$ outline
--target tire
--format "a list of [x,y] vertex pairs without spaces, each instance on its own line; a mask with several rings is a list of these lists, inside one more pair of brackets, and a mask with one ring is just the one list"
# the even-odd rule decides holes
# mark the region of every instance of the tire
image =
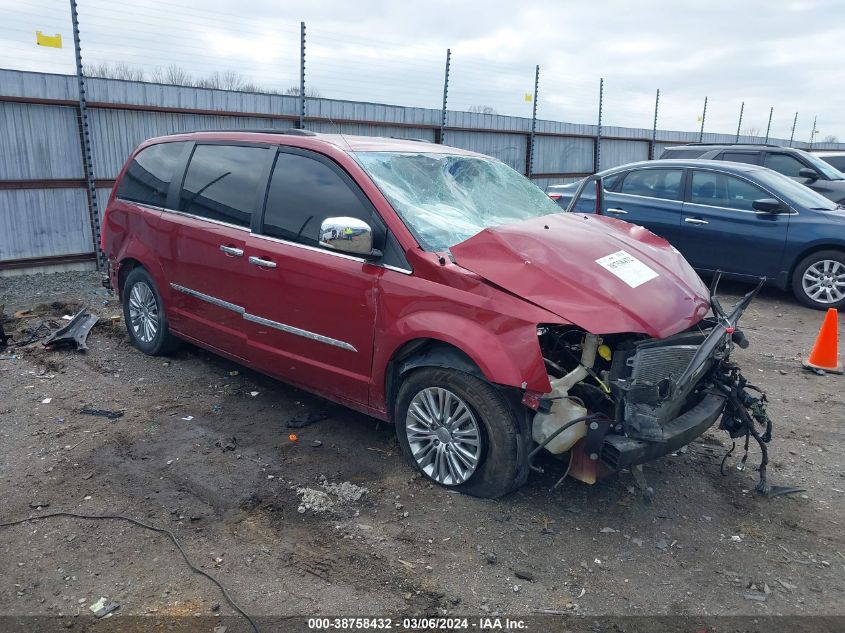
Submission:
[[[424,367],[409,373],[401,384],[396,399],[394,420],[400,446],[408,462],[427,478],[437,484],[482,498],[497,498],[513,490],[527,479],[524,451],[527,446],[521,436],[516,416],[501,392],[485,381],[462,371],[446,368]],[[423,419],[439,408],[448,410],[458,423],[452,427],[452,432],[436,420],[430,425],[423,424]],[[478,441],[477,451],[473,453],[473,439]]]
[[845,252],[834,250],[823,250],[809,255],[800,261],[795,268],[792,278],[792,290],[798,300],[808,307],[820,310],[831,308],[842,309],[845,305]]
[[177,348],[180,342],[170,333],[160,294],[152,278],[144,268],[139,267],[132,270],[126,278],[122,292],[122,299],[124,319],[129,336],[134,346],[145,354],[152,356],[165,355]]

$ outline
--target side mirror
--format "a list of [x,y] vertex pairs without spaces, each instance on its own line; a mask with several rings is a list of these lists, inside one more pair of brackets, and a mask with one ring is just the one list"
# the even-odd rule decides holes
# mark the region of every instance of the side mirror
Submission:
[[807,179],[811,181],[819,180],[819,175],[817,171],[811,168],[804,167],[804,168],[799,169],[799,177]]
[[769,214],[776,213],[782,209],[782,205],[778,200],[771,198],[764,199],[760,199],[752,201],[752,206],[758,214]]
[[331,217],[326,219],[321,223],[319,245],[338,252],[374,259],[382,256],[381,252],[373,247],[373,235],[371,227],[364,221],[356,218],[346,217]]

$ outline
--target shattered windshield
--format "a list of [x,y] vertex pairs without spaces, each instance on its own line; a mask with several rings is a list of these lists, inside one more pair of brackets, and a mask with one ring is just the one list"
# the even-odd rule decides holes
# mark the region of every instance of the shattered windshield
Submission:
[[354,156],[375,182],[425,250],[431,251],[444,250],[477,234],[483,229],[562,211],[545,193],[526,178],[497,160],[483,157],[434,153],[358,152]]

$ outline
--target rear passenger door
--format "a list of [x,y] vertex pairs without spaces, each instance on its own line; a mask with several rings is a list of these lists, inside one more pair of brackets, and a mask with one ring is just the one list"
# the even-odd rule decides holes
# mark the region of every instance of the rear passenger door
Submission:
[[760,152],[744,151],[726,151],[719,155],[717,159],[726,161],[737,162],[756,165],[760,163]]
[[329,217],[350,217],[364,220],[373,228],[375,248],[385,249],[385,228],[373,207],[348,174],[331,160],[317,153],[284,147],[278,152],[272,172],[263,215],[246,244],[245,314],[250,362],[258,369],[336,400],[360,408],[367,404],[372,360],[377,298],[377,282],[384,269],[359,257],[333,251],[319,246],[319,231],[323,220]]
[[621,185],[614,185],[615,190],[605,193],[603,213],[644,227],[673,243],[678,239],[682,204],[682,187],[684,170],[680,168],[647,168],[629,171],[624,175]]
[[719,270],[730,273],[773,278],[779,273],[788,228],[789,212],[772,214],[755,212],[752,205],[754,200],[774,197],[748,180],[717,171],[692,170],[689,201],[684,204],[682,234],[677,246],[686,259],[696,268],[711,271]]
[[273,154],[269,147],[251,144],[195,143],[179,187],[174,187],[168,199],[168,205],[161,217],[159,238],[155,246],[169,284],[168,316],[175,331],[208,348],[241,361],[246,359],[246,335],[244,327],[244,279],[248,273],[244,251],[251,224],[263,198]]

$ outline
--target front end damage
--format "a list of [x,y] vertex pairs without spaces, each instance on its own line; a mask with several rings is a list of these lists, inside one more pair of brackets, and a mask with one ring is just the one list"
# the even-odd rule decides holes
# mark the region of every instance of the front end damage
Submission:
[[537,445],[530,457],[531,467],[539,471],[533,460],[541,450],[560,455],[569,454],[567,474],[591,484],[600,476],[624,469],[635,469],[642,464],[682,448],[721,419],[720,427],[734,439],[745,436],[746,448],[753,437],[763,451],[758,490],[766,492],[767,443],[771,436],[771,422],[765,413],[765,396],[747,382],[730,358],[734,346],[749,346],[737,323],[763,282],[726,312],[715,295],[711,296],[712,316],[703,319],[687,330],[658,340],[642,334],[613,334],[599,336],[571,326],[548,325],[537,328],[540,345],[553,390],[539,398],[526,397],[525,402],[537,410],[532,423],[532,436]]

